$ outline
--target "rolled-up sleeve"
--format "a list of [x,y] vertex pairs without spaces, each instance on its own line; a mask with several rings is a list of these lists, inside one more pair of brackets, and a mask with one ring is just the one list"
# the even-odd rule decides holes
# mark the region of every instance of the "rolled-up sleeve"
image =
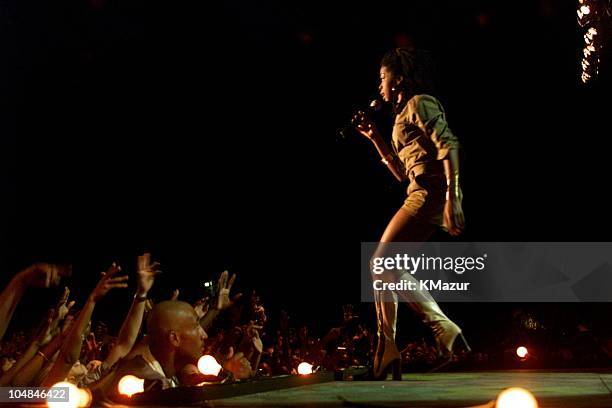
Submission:
[[438,100],[431,96],[427,95],[417,95],[411,99],[412,107],[412,119],[432,141],[437,149],[437,160],[442,160],[446,159],[450,150],[459,149],[459,142],[456,136],[453,134],[448,126],[443,108]]

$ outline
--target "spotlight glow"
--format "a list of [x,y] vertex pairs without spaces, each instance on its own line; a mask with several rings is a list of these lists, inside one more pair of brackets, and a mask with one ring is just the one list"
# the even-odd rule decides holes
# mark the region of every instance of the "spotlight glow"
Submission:
[[122,377],[118,384],[118,392],[123,395],[130,397],[134,394],[139,393],[144,391],[144,379],[142,379],[132,375],[127,375]]
[[299,364],[297,369],[298,373],[298,374],[305,375],[312,374],[313,370],[313,365],[310,364],[306,362],[303,362]]
[[588,15],[590,13],[590,9],[589,6],[585,5],[584,5],[580,7],[580,11],[581,11],[583,15]]
[[521,388],[517,387],[513,387],[505,390],[501,392],[497,399],[495,407],[498,408],[538,408],[538,404],[535,398],[528,390]]
[[216,360],[213,356],[207,355],[203,355],[198,361],[197,365],[199,371],[203,374],[207,375],[218,376],[219,372],[221,371],[222,367]]
[[517,348],[516,351],[517,356],[521,358],[525,358],[528,354],[528,350],[526,347],[522,346],[521,346]]

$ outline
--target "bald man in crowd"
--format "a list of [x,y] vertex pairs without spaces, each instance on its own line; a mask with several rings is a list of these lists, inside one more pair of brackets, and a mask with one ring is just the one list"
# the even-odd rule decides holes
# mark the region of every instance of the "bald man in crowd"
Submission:
[[94,388],[98,391],[104,391],[107,397],[117,396],[117,384],[123,376],[130,374],[145,380],[144,385],[144,391],[172,388],[178,385],[177,374],[188,364],[195,364],[202,355],[207,334],[199,323],[198,317],[192,306],[188,303],[180,301],[171,300],[161,302],[154,307],[147,322],[147,337],[148,347],[142,348],[142,353],[130,359],[120,362],[116,370],[110,373],[108,378],[103,378]]

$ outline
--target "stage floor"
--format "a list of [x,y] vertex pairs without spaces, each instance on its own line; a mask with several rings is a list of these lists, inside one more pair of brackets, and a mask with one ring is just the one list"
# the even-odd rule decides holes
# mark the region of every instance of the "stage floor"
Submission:
[[564,408],[568,407],[587,408],[612,408],[612,372],[599,370],[545,371],[518,370],[512,371],[468,372],[422,374],[404,374],[402,382],[338,381],[218,400],[209,401],[206,406],[217,407],[405,407],[417,408],[450,407],[493,407],[493,402],[501,390],[510,387],[522,387],[531,391],[537,399],[541,408]]

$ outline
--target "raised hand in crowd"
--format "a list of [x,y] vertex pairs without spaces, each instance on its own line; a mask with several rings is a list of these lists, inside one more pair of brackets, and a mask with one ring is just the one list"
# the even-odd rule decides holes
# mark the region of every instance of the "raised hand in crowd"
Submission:
[[207,330],[220,312],[232,306],[242,295],[242,293],[237,293],[234,297],[230,297],[230,291],[236,279],[236,274],[233,274],[228,280],[228,270],[221,273],[218,282],[218,294],[216,299],[213,303],[214,307],[209,309],[207,313],[200,319],[200,324],[204,330]]
[[223,364],[223,368],[233,374],[234,378],[239,380],[251,378],[254,374],[254,370],[253,370],[249,361],[242,352],[237,352]]
[[71,276],[72,270],[71,266],[64,266],[45,263],[36,263],[21,271],[16,278],[21,280],[24,285],[29,286],[47,288],[58,285],[62,277],[66,277]]
[[116,263],[113,263],[106,272],[102,272],[101,278],[89,296],[83,308],[80,312],[73,326],[67,336],[56,361],[47,376],[41,384],[46,387],[51,386],[57,382],[63,381],[74,364],[79,358],[86,330],[90,322],[95,305],[99,301],[111,290],[117,288],[127,288],[128,275],[117,276],[121,269]]
[[110,352],[102,365],[103,370],[107,369],[114,365],[118,360],[126,356],[130,351],[136,342],[142,323],[148,299],[147,298],[148,294],[154,283],[156,276],[162,272],[159,270],[160,264],[156,262],[151,263],[151,257],[149,253],[145,253],[138,257],[137,266],[137,289],[130,309],[123,323],[119,333],[117,343]]
[[0,341],[4,335],[15,310],[23,295],[28,287],[39,287],[46,288],[58,285],[62,277],[71,276],[71,266],[62,266],[45,263],[36,263],[26,268],[17,274],[9,283],[0,295]]
[[263,351],[263,343],[260,337],[259,332],[264,327],[251,324],[245,328],[245,339],[247,339],[249,347],[244,351],[245,356],[248,360],[250,364],[252,371],[252,375],[255,375],[257,371]]
[[179,289],[174,289],[172,296],[171,296],[170,300],[175,301],[177,301],[180,293]]
[[73,306],[75,305],[75,301],[68,301],[70,293],[70,289],[66,286],[62,295],[55,309],[54,309],[52,326],[51,327],[51,331],[55,333],[57,331],[60,324],[66,317],[70,311]]
[[30,360],[38,351],[41,345],[48,343],[51,338],[51,327],[53,320],[53,309],[50,309],[45,315],[36,335],[25,351],[8,371],[4,373],[0,379],[0,386],[7,386],[11,384],[14,377]]
[[236,274],[232,274],[231,278],[228,279],[229,274],[228,271],[224,271],[220,276],[218,283],[218,288],[219,292],[218,294],[216,308],[221,311],[233,305],[242,295],[242,293],[237,293],[234,297],[230,299],[230,290],[234,283],[236,278]]
[[200,299],[193,304],[194,309],[198,318],[198,319],[202,319],[206,314],[208,311],[210,307],[210,299],[209,297],[205,297],[201,299]]
[[97,302],[103,298],[111,289],[118,288],[126,288],[129,286],[127,285],[128,275],[116,276],[121,271],[121,267],[114,263],[113,263],[106,272],[101,273],[102,278],[101,278],[89,297],[88,302]]

